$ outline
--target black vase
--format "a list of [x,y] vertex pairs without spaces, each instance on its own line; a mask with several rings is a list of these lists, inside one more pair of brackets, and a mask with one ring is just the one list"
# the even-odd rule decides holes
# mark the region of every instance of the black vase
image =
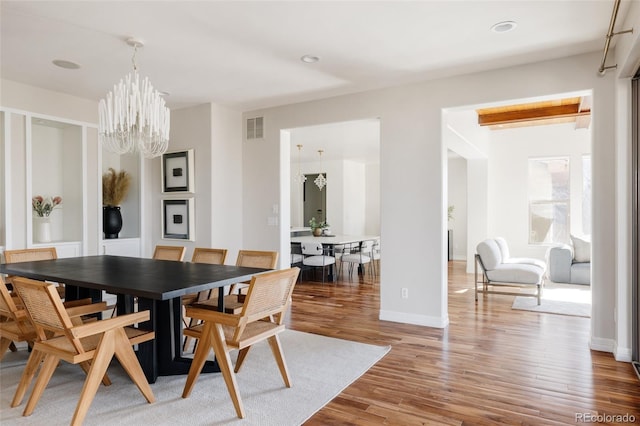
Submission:
[[122,217],[121,212],[119,206],[103,206],[103,230],[105,239],[114,239],[118,238],[118,234],[122,228]]

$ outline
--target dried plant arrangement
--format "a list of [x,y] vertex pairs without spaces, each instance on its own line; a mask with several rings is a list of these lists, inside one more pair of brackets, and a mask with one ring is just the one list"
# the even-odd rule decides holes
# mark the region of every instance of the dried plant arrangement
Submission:
[[116,172],[113,168],[109,168],[107,173],[103,174],[102,178],[103,206],[119,206],[126,197],[131,183],[131,175],[123,170]]

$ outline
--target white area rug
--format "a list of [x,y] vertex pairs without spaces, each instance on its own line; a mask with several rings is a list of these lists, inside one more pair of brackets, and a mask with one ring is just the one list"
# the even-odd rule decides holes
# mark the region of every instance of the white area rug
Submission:
[[511,309],[533,311],[565,315],[585,317],[590,317],[591,313],[591,291],[590,286],[574,285],[567,285],[551,283],[543,290],[541,305],[537,305],[537,298],[533,297],[516,296]]
[[[113,383],[110,387],[100,386],[86,418],[84,425],[158,425],[212,425],[227,424],[250,425],[299,425],[324,406],[384,356],[391,348],[359,343],[289,330],[280,335],[292,383],[292,388],[286,388],[267,343],[256,344],[249,354],[237,378],[246,413],[244,421],[237,418],[221,374],[201,374],[189,398],[181,398],[186,376],[159,377],[156,383],[151,385],[156,399],[155,403],[149,405],[117,363],[108,369]],[[31,416],[21,417],[28,395],[19,407],[10,408],[10,403],[28,356],[28,352],[24,349],[14,353],[8,353],[0,364],[0,425],[69,425],[84,381],[84,375],[78,366],[61,363]],[[231,357],[235,361],[235,351]]]

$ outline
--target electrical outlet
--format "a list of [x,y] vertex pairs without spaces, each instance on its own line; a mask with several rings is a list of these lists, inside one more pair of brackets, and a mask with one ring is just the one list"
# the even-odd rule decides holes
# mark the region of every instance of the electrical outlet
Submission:
[[407,299],[408,297],[408,288],[402,288],[402,297],[403,299]]

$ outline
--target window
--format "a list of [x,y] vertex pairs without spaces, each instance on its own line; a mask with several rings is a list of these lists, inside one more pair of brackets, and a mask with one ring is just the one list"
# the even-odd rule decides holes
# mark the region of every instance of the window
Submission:
[[569,242],[569,211],[570,189],[569,157],[557,157],[555,158],[545,158],[529,159],[528,177],[529,183],[529,244],[564,243]]

